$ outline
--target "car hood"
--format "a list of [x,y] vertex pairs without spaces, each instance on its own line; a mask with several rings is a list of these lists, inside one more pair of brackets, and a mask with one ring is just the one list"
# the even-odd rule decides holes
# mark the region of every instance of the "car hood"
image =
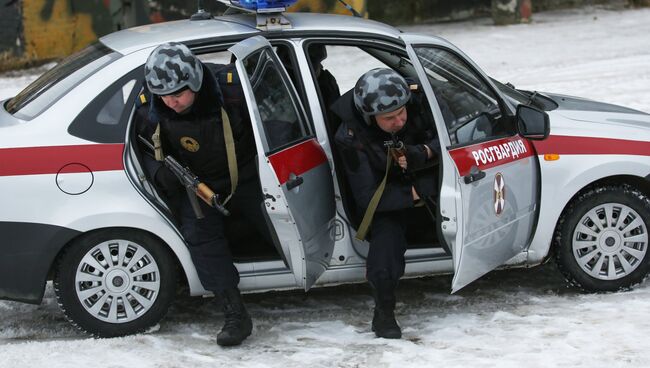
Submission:
[[553,114],[557,114],[563,117],[564,124],[572,124],[589,123],[593,129],[607,129],[607,126],[612,127],[616,127],[615,130],[646,130],[650,131],[650,114],[629,108],[612,104],[600,102],[582,98],[557,94],[545,94],[545,95],[551,98],[558,104],[558,108],[553,110]]

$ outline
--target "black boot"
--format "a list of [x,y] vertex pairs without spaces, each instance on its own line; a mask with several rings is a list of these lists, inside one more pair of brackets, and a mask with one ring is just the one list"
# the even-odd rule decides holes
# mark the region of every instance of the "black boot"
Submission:
[[392,339],[400,339],[402,335],[401,330],[395,318],[394,311],[396,302],[395,293],[397,282],[383,279],[385,280],[378,280],[370,283],[375,301],[375,305],[374,314],[372,322],[372,329],[377,337]]
[[252,332],[252,320],[243,303],[239,290],[235,288],[229,289],[219,293],[223,301],[223,307],[225,322],[223,328],[217,336],[217,344],[221,346],[232,346],[241,344]]

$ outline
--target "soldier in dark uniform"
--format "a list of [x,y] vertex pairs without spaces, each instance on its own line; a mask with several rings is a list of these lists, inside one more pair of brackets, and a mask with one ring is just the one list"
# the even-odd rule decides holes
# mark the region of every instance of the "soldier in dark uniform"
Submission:
[[[185,45],[178,43],[169,43],[157,47],[149,57],[145,65],[146,92],[140,97],[140,106],[136,112],[136,132],[147,139],[158,140],[164,155],[171,155],[188,168],[222,198],[227,197],[232,189],[227,157],[221,111],[223,99],[217,80],[211,70],[197,59]],[[217,338],[217,343],[222,346],[239,345],[252,332],[252,320],[244,305],[238,288],[239,278],[224,232],[223,215],[215,209],[199,201],[204,218],[198,219],[184,190],[177,178],[160,162],[149,156],[144,155],[144,166],[155,186],[168,203],[180,221],[180,225],[202,285],[223,300],[225,323]],[[256,169],[256,148],[250,122],[237,118],[231,120],[238,170],[238,186],[228,206],[233,213],[240,213],[265,236],[269,238],[261,210],[262,199]]]
[[[403,211],[417,205],[423,199],[433,195],[436,187],[433,171],[430,167],[440,153],[440,147],[431,122],[424,121],[421,114],[422,106],[412,103],[411,92],[406,80],[392,69],[379,69],[370,70],[360,78],[353,89],[337,100],[332,109],[343,121],[335,136],[335,144],[341,156],[354,199],[360,213],[364,213],[371,203],[371,199],[386,176],[385,186],[370,225],[370,243],[366,275],[373,292],[375,306],[372,328],[378,337],[391,338],[401,338],[401,330],[395,319],[394,310],[396,301],[395,292],[399,278],[404,274],[405,266],[404,254],[407,247],[405,233],[407,217]],[[401,145],[403,155],[395,159],[393,165],[387,166],[388,154],[387,146]]]
[[338,118],[331,112],[330,107],[340,96],[340,90],[335,78],[328,70],[323,67],[322,63],[327,57],[327,53],[326,46],[322,44],[314,44],[309,47],[308,52],[309,57],[316,76],[317,87],[320,91],[327,117],[329,125],[333,125],[338,126]]

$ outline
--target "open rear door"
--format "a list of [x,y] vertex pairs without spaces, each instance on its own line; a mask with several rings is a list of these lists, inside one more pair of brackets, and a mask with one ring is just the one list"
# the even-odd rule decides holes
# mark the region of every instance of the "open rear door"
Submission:
[[261,36],[255,36],[238,43],[229,49],[237,58],[236,64],[248,106],[259,153],[259,172],[265,199],[265,208],[278,236],[283,254],[296,279],[297,284],[308,290],[329,265],[334,245],[333,228],[335,213],[335,202],[331,170],[325,153],[317,141],[295,89],[284,68],[268,41]]
[[407,50],[432,109],[442,147],[443,176],[440,201],[441,230],[452,250],[455,274],[452,283],[453,293],[522,252],[529,243],[536,219],[538,196],[540,185],[539,166],[531,144],[513,131],[508,108],[494,85],[473,62],[450,44],[432,37],[404,34],[403,38],[407,46]]

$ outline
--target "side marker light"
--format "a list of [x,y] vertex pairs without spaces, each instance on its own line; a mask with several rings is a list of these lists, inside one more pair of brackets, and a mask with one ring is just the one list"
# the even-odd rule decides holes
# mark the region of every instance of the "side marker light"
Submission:
[[558,154],[545,154],[544,156],[544,160],[547,161],[555,161],[560,159],[560,155]]

